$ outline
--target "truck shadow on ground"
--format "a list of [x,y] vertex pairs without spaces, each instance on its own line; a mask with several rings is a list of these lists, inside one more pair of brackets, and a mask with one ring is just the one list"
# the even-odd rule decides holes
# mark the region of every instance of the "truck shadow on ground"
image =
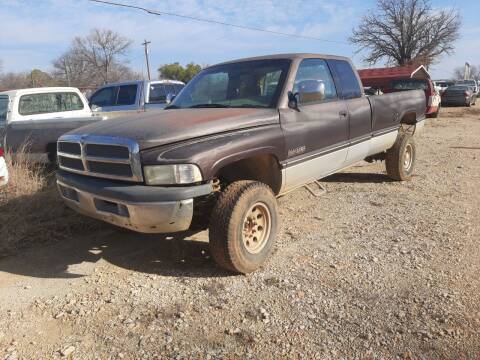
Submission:
[[133,271],[175,277],[216,277],[231,276],[232,274],[216,266],[210,255],[207,242],[195,239],[196,234],[187,233],[172,235],[147,235],[114,229],[107,225],[105,230],[95,232],[89,235],[73,237],[67,240],[42,247],[35,247],[24,251],[20,254],[0,259],[0,271],[32,277],[45,278],[77,278],[89,273],[94,269],[90,264],[95,264],[102,259],[116,266]]

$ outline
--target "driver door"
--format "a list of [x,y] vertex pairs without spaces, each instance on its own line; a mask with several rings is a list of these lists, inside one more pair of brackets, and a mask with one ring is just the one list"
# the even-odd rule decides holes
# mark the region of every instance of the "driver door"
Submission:
[[[292,92],[299,93],[298,100],[298,110],[289,108],[280,110],[281,120],[281,125],[283,129],[288,152],[286,164],[286,189],[291,189],[324,177],[343,167],[348,150],[348,112],[345,102],[338,97],[332,74],[326,61],[322,59],[312,59],[303,59],[298,68]],[[313,92],[308,88],[319,88],[324,86],[325,92],[323,97]]]

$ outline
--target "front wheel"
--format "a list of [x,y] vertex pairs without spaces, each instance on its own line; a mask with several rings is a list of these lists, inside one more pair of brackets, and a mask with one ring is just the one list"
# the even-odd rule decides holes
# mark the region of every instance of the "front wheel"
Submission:
[[271,189],[265,184],[253,181],[238,181],[229,185],[220,196],[212,212],[209,229],[209,243],[212,256],[219,265],[228,270],[239,273],[249,273],[254,271],[264,264],[274,247],[278,222],[277,201]]
[[398,137],[394,145],[386,152],[386,165],[387,175],[394,180],[402,181],[411,179],[414,169],[416,157],[416,146],[412,136],[409,134],[400,134]]

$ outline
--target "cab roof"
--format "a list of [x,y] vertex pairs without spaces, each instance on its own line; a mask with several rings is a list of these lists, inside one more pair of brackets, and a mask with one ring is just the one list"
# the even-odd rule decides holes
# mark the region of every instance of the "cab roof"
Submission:
[[73,87],[42,87],[38,88],[27,88],[21,89],[11,90],[0,92],[0,95],[7,95],[13,97],[18,95],[22,95],[36,93],[62,92],[74,92],[78,93],[80,89]]
[[348,57],[332,55],[311,53],[286,53],[284,54],[277,54],[260,56],[254,57],[244,58],[223,62],[211,66],[221,65],[239,62],[248,61],[263,60],[284,59],[293,60],[295,59],[314,58],[344,60],[350,62],[350,60]]

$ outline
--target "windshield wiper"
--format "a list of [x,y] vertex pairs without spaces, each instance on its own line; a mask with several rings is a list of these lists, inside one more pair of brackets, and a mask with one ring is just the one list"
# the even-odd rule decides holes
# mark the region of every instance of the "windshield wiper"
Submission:
[[221,104],[211,103],[206,103],[202,104],[199,104],[188,107],[190,108],[228,108],[229,106]]
[[180,109],[180,107],[176,105],[169,105],[164,108],[165,110],[172,109]]

